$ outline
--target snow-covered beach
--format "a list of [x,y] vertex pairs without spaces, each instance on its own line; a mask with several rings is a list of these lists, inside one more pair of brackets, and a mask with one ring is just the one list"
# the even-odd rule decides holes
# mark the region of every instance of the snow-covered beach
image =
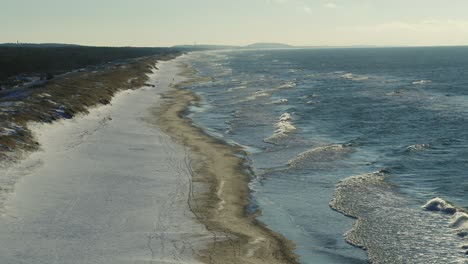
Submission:
[[189,194],[190,174],[185,148],[174,142],[153,123],[152,109],[160,104],[161,94],[169,89],[171,83],[178,80],[177,60],[159,63],[148,81],[156,87],[147,86],[139,89],[120,92],[112,99],[111,104],[91,109],[89,114],[49,124],[34,124],[31,128],[42,148],[15,165],[1,172],[5,177],[19,179],[12,193],[8,195],[3,214],[0,219],[0,263],[81,263],[198,263],[195,259],[195,252],[201,248],[211,239],[204,226],[197,222],[187,203]]

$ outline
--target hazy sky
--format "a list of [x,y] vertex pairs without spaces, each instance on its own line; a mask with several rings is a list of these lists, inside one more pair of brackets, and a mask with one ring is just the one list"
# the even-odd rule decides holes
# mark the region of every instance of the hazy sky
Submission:
[[0,0],[0,42],[38,42],[73,43],[89,45],[124,46],[169,46],[177,44],[226,44],[243,45],[255,42],[281,42],[296,45],[468,45],[468,0]]

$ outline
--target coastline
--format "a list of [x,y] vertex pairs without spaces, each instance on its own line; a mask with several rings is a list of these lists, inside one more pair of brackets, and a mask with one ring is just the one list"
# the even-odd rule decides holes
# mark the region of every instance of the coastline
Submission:
[[[110,99],[96,106],[92,104],[83,106],[84,110],[71,113],[70,118],[25,121],[32,140],[41,144],[8,169],[8,174],[15,179],[2,195],[1,203],[6,205],[0,224],[0,230],[6,237],[1,242],[0,259],[10,260],[13,247],[18,252],[26,251],[25,246],[33,248],[32,257],[49,262],[66,259],[70,263],[76,263],[83,255],[88,260],[107,260],[123,264],[130,259],[141,262],[158,260],[165,261],[216,263],[298,263],[292,242],[270,230],[244,209],[248,204],[250,174],[246,173],[242,149],[231,146],[206,134],[183,115],[189,105],[199,99],[182,87],[186,84],[207,79],[194,79],[195,70],[187,68],[178,69],[176,60],[154,68],[145,67],[149,61],[139,64],[154,73],[142,72],[141,87],[122,90],[121,86],[103,90]],[[182,78],[187,79],[174,87],[171,83]],[[114,254],[107,245],[123,250]],[[28,245],[23,245],[22,240],[29,240]],[[154,122],[154,114],[158,116],[159,120]],[[43,230],[40,234],[33,230]]]
[[196,102],[200,99],[191,92],[184,89],[185,85],[207,80],[195,77],[195,70],[185,65],[182,70],[181,76],[185,77],[185,80],[174,85],[172,90],[163,94],[164,101],[162,107],[155,109],[154,114],[157,119],[157,123],[163,131],[189,150],[192,170],[192,180],[191,195],[188,202],[191,209],[197,218],[215,237],[206,249],[200,252],[199,260],[205,263],[250,263],[254,264],[267,263],[298,263],[297,256],[292,252],[295,246],[292,242],[281,235],[270,230],[253,215],[248,214],[245,209],[249,202],[249,187],[250,175],[245,172],[244,161],[241,148],[236,148],[208,135],[200,128],[193,125],[191,120],[183,115],[192,102]]
[[[154,123],[151,110],[162,103],[161,93],[168,90],[173,79],[178,74],[177,61],[159,63],[146,78],[150,84],[137,89],[122,91],[115,94],[109,104],[89,108],[88,113],[50,123],[29,123],[34,139],[41,144],[39,148],[1,173],[16,180],[10,195],[4,196],[5,209],[0,216],[0,263],[65,263],[69,264],[88,263],[114,263],[118,264],[137,263],[201,263],[196,260],[197,253],[212,240],[212,236],[201,223],[196,220],[187,203],[190,192],[191,177],[186,148],[175,142]],[[1,178],[0,184],[3,189],[5,179]]]

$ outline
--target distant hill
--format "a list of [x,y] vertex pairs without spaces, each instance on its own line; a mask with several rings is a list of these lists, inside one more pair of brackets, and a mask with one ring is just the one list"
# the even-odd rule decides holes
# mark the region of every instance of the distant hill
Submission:
[[184,50],[193,51],[212,50],[218,50],[233,49],[237,49],[241,48],[239,46],[221,45],[176,45],[178,46],[173,46],[173,48]]
[[250,45],[244,46],[221,45],[179,45],[172,47],[175,48],[180,49],[188,51],[193,51],[214,50],[225,50],[230,49],[228,50],[241,49],[280,49],[295,48],[295,47],[290,45],[279,43],[255,43]]
[[252,49],[280,49],[295,48],[292,46],[287,44],[277,43],[256,43],[246,46],[245,47],[245,48]]

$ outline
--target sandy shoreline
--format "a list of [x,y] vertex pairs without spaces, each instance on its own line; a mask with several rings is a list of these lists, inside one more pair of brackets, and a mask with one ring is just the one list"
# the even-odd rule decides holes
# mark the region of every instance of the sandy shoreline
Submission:
[[246,213],[245,208],[249,202],[248,198],[249,192],[249,176],[245,171],[244,160],[239,157],[242,151],[209,136],[200,129],[192,124],[191,120],[182,115],[190,104],[198,99],[192,92],[183,89],[184,85],[194,82],[207,81],[195,77],[194,70],[181,65],[186,80],[175,85],[174,90],[164,93],[165,102],[164,106],[154,111],[158,119],[157,123],[165,133],[171,136],[174,140],[187,147],[191,153],[192,167],[193,194],[189,202],[191,209],[197,217],[199,221],[205,225],[207,229],[215,234],[215,239],[206,249],[200,252],[199,259],[205,263],[298,263],[297,257],[293,252],[294,244],[279,234],[273,232],[267,228],[253,216]]
[[3,196],[5,205],[0,221],[0,263],[60,263],[64,264],[105,263],[275,263],[298,263],[292,250],[294,246],[289,240],[271,231],[246,212],[249,192],[249,174],[245,172],[242,150],[228,145],[207,135],[182,115],[188,106],[199,98],[182,88],[184,84],[207,79],[196,79],[193,69],[183,68],[180,59],[159,63],[154,71],[141,79],[150,84],[141,88],[117,92],[109,104],[87,109],[84,114],[50,123],[37,123],[29,127],[41,148],[17,163],[0,171],[9,178],[1,179],[0,183],[11,182],[11,190]]

